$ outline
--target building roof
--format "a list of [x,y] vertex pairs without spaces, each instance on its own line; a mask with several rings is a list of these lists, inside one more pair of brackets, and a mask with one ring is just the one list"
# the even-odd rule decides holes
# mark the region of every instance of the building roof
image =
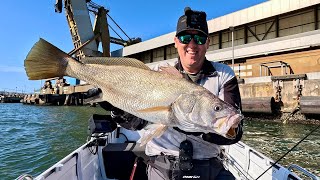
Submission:
[[[270,0],[254,6],[244,9],[216,18],[212,19],[208,21],[209,33],[217,32],[222,30],[227,29],[231,26],[235,26],[234,27],[253,22],[261,20],[267,18],[282,14],[292,11],[308,7],[314,5],[319,4],[320,0]],[[149,50],[168,45],[173,43],[173,39],[175,35],[175,31],[170,33],[151,39],[129,46],[123,48],[114,53],[119,54],[120,52],[122,56],[126,56]]]

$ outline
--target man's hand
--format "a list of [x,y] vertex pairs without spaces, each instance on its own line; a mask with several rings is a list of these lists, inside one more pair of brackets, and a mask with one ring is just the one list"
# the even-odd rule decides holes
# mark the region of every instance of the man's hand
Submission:
[[102,92],[100,88],[91,88],[93,89],[89,89],[86,94],[86,100],[84,100],[88,103],[92,103],[94,102],[99,104],[104,110],[109,111],[114,107],[109,103],[110,102],[104,101],[100,98],[102,97]]
[[[121,126],[127,129],[132,130],[140,130],[146,126],[148,122],[131,114],[120,109],[115,107],[108,102],[106,101],[98,101],[98,103],[101,107],[107,111],[110,111],[112,119],[116,122]],[[91,100],[92,101],[96,101],[96,100],[101,98],[101,96],[102,92],[100,88],[92,88],[87,91],[87,99]]]
[[89,89],[87,92],[87,98],[91,98],[96,96],[100,94],[101,93],[102,93],[101,89],[99,88],[91,88],[93,89]]
[[116,122],[121,126],[129,130],[140,130],[146,126],[148,122],[129,113],[115,107],[113,107],[111,111],[111,115],[112,119]]

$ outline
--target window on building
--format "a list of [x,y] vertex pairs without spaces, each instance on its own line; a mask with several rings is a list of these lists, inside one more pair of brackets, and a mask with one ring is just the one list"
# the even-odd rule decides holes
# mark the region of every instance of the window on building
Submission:
[[307,10],[302,12],[298,12],[293,14],[290,14],[285,16],[279,17],[279,36],[281,37],[296,34],[314,30],[315,24],[314,16],[314,12],[313,9],[309,9]]
[[178,56],[176,48],[175,49],[174,44],[167,46],[166,49],[166,59],[171,59],[179,57]]
[[151,59],[151,51],[150,50],[148,51],[142,52],[141,55],[141,59],[144,63],[148,63],[152,62]]
[[214,33],[210,35],[209,34],[210,42],[209,46],[208,51],[211,51],[219,49],[219,33]]
[[164,60],[164,47],[159,47],[161,48],[154,49],[153,52],[153,62],[160,61]]
[[[234,42],[234,46],[235,46],[239,45],[244,44],[244,28],[242,27],[240,28],[236,28],[233,33],[234,37],[233,37]],[[222,48],[232,47],[232,32],[228,29],[226,30],[222,33]]]
[[[274,19],[264,20],[253,24],[248,26],[249,29],[250,27],[250,31],[248,28],[248,43],[256,42],[260,40],[261,40],[271,39],[276,37],[276,28],[274,21],[275,21]],[[254,36],[256,35],[259,39],[259,40]],[[269,29],[269,33],[268,31]],[[253,35],[252,33],[253,31]]]

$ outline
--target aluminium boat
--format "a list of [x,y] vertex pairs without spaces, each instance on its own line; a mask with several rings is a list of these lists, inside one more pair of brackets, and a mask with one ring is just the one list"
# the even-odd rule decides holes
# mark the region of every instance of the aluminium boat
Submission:
[[[88,134],[88,141],[80,147],[46,170],[36,177],[26,174],[19,176],[16,180],[68,180],[72,179],[83,180],[109,180],[113,179],[124,180],[128,179],[133,180],[142,180],[147,179],[146,171],[148,158],[145,153],[145,147],[140,145],[140,137],[144,130],[138,131],[131,131],[119,126],[113,127],[109,120],[110,116],[104,115],[94,115],[89,119]],[[228,146],[222,146],[222,152],[220,157],[223,162],[226,169],[233,173],[236,179],[243,180],[251,180],[255,179],[266,180],[300,180],[307,177],[313,180],[320,180],[320,178],[298,165],[292,164],[287,167],[282,166],[253,148],[240,141],[238,143]],[[185,178],[198,179],[202,177],[195,176]]]

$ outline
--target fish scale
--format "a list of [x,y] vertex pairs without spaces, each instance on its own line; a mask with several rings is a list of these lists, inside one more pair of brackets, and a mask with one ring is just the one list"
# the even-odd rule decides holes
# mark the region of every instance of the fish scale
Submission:
[[[169,106],[180,95],[195,89],[200,86],[189,83],[185,83],[186,80],[170,76],[153,71],[135,68],[136,67],[116,66],[94,65],[88,66],[72,62],[74,63],[68,65],[73,66],[72,70],[67,68],[66,75],[77,78],[96,86],[101,88],[103,93],[103,98],[115,106],[121,109],[126,109],[126,111],[144,119],[145,113],[139,113],[136,111],[150,107],[165,106]],[[155,117],[153,114],[152,122],[159,123],[157,120],[163,120],[169,116],[165,113],[157,113],[157,116],[167,116],[165,117]],[[87,72],[86,75],[79,73],[80,72]],[[101,86],[104,82],[105,86]],[[126,100],[130,98],[130,102]],[[123,102],[118,100],[123,99]],[[99,78],[93,78],[95,77],[101,77]]]

